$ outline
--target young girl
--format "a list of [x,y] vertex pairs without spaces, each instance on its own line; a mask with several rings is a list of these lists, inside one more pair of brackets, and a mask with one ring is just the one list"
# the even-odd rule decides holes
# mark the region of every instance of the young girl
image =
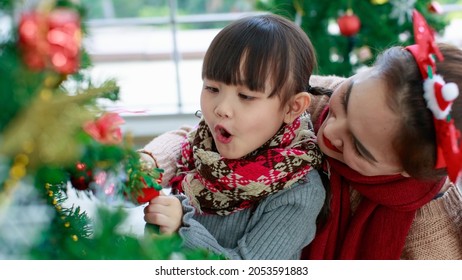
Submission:
[[187,134],[187,141],[182,145],[179,170],[171,182],[175,196],[161,196],[152,200],[145,210],[145,219],[147,223],[159,225],[162,233],[178,232],[184,241],[184,247],[193,249],[205,248],[216,254],[221,254],[230,259],[298,259],[302,249],[313,239],[316,228],[316,219],[325,199],[325,192],[318,173],[313,169],[320,166],[321,156],[307,115],[302,115],[309,106],[311,96],[305,91],[315,63],[314,51],[306,34],[292,22],[276,15],[263,15],[240,19],[224,28],[213,40],[204,58],[202,77],[201,110],[203,117],[197,127]]

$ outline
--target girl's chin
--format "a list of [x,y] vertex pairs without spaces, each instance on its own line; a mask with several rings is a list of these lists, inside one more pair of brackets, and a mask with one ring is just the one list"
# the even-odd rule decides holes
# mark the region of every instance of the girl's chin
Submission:
[[232,159],[238,159],[242,157],[241,155],[236,153],[225,151],[221,149],[217,148],[218,153],[219,153],[222,158],[234,160]]

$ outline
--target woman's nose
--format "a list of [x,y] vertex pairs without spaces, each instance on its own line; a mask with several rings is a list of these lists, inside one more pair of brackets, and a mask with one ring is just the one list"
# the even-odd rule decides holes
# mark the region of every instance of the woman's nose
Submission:
[[343,143],[342,139],[338,138],[334,138],[331,142],[334,146],[336,148],[341,152],[343,152]]
[[345,128],[345,123],[340,120],[335,118],[331,118],[330,120],[329,118],[327,125],[326,125],[324,130],[324,134],[329,140],[339,151],[343,151],[344,142]]

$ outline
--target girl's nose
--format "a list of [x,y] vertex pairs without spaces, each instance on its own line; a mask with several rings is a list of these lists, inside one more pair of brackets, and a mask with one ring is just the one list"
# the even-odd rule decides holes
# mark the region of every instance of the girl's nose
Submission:
[[219,117],[224,118],[228,118],[232,117],[232,111],[229,100],[228,100],[225,98],[224,98],[218,102],[215,108],[214,113]]

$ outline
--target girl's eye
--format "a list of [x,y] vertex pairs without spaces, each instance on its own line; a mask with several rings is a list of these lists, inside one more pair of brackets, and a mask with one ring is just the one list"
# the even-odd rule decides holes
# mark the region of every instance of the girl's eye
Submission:
[[241,93],[239,93],[239,98],[244,99],[242,100],[247,100],[251,101],[249,100],[254,100],[255,98],[256,97],[246,95]]
[[218,88],[213,87],[209,86],[205,86],[205,90],[206,90],[212,93],[217,93],[219,92]]

